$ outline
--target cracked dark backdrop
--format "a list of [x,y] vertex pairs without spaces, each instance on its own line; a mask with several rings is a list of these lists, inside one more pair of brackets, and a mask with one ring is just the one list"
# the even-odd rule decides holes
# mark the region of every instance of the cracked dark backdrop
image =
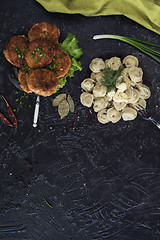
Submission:
[[[0,93],[6,97],[11,106],[15,108],[19,126],[17,130],[7,127],[0,123],[0,239],[19,240],[66,240],[70,239],[77,240],[105,239],[118,240],[160,240],[160,134],[160,130],[149,122],[142,120],[139,116],[133,121],[127,122],[121,121],[116,124],[108,124],[104,125],[99,123],[94,113],[80,104],[79,97],[81,92],[80,85],[81,81],[89,76],[90,72],[88,66],[92,58],[97,57],[107,58],[113,56],[124,57],[130,53],[139,58],[140,65],[144,71],[144,82],[151,88],[152,96],[147,102],[147,107],[158,121],[160,117],[160,102],[159,87],[160,65],[134,48],[124,43],[114,40],[105,40],[93,41],[92,38],[94,34],[106,33],[130,36],[158,43],[159,36],[136,23],[122,16],[86,17],[79,15],[70,15],[47,12],[41,5],[32,0],[14,1],[2,0],[0,10],[0,48],[1,52],[0,65]],[[61,37],[59,41],[63,41],[69,32],[74,33],[79,40],[79,45],[83,48],[84,54],[81,59],[83,71],[75,74],[74,78],[68,80],[67,84],[59,93],[70,93],[75,102],[75,112],[67,116],[64,120],[60,121],[56,108],[51,107],[54,96],[45,98],[41,97],[40,114],[37,128],[32,127],[35,99],[34,95],[28,95],[26,111],[17,99],[23,98],[23,93],[15,88],[8,78],[6,63],[3,54],[3,50],[11,37],[23,33],[35,23],[45,21],[56,24],[61,30]],[[4,105],[1,98],[0,111],[4,113]]]

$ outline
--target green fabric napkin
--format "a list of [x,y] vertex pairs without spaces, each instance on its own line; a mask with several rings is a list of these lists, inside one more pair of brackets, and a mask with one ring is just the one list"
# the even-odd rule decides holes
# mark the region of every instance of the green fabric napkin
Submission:
[[137,22],[147,28],[159,34],[160,34],[160,0],[35,0],[38,2],[48,11],[53,12],[59,12],[63,13],[74,14],[78,13],[87,16],[111,15],[123,15]]

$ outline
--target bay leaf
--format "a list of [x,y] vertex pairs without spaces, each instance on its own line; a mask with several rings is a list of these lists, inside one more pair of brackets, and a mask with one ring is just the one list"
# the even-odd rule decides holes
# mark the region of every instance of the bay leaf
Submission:
[[67,99],[69,106],[69,110],[72,112],[74,112],[75,106],[74,102],[71,96],[69,94],[67,98]]
[[62,120],[65,116],[67,116],[69,112],[69,105],[66,99],[65,99],[59,104],[58,108],[58,112]]
[[57,96],[56,97],[53,101],[52,106],[58,106],[65,98],[66,100],[66,94],[60,94]]

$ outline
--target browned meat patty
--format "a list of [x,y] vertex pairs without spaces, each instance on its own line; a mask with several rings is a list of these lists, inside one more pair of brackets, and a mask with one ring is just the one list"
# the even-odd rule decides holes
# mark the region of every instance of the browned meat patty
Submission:
[[28,43],[25,36],[23,35],[18,35],[20,36],[15,36],[11,38],[7,46],[5,52],[4,50],[4,54],[7,60],[12,64],[17,67],[19,67],[23,64],[25,63],[25,51],[26,53]]
[[52,60],[55,53],[53,48],[51,42],[47,41],[49,40],[36,39],[28,44],[28,46],[29,50],[26,53],[25,58],[27,63],[30,68],[37,68],[42,67],[50,63]]
[[69,56],[66,52],[59,48],[56,48],[54,49],[55,55],[52,61],[47,68],[49,68],[49,69],[54,71],[58,79],[59,78],[64,77],[68,72],[70,68],[71,64],[71,60]]
[[20,66],[22,67],[19,69],[18,75],[18,79],[20,83],[20,85],[23,91],[27,92],[28,93],[32,93],[32,92],[28,87],[28,80],[30,76],[30,75],[33,70],[28,67],[26,63],[25,64]]
[[58,83],[58,77],[57,79],[54,73],[54,72],[47,69],[35,69],[37,70],[33,70],[28,80],[28,86],[30,90],[36,94],[44,96],[49,96],[53,94],[53,93],[57,88],[59,84]]
[[32,27],[28,33],[29,40],[32,41],[36,39],[47,39],[53,43],[53,44],[57,44],[58,42],[58,41],[60,34],[60,29],[55,25],[53,25],[49,23],[45,22],[40,22],[42,23],[37,23]]

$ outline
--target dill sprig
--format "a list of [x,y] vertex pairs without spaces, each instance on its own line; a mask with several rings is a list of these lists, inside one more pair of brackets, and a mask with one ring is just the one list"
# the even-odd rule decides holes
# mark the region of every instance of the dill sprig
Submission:
[[122,65],[118,70],[113,70],[110,68],[105,68],[103,71],[104,74],[101,80],[101,83],[105,86],[107,86],[107,90],[108,92],[115,88],[116,87],[115,85],[118,78],[121,74],[121,73],[124,68]]

